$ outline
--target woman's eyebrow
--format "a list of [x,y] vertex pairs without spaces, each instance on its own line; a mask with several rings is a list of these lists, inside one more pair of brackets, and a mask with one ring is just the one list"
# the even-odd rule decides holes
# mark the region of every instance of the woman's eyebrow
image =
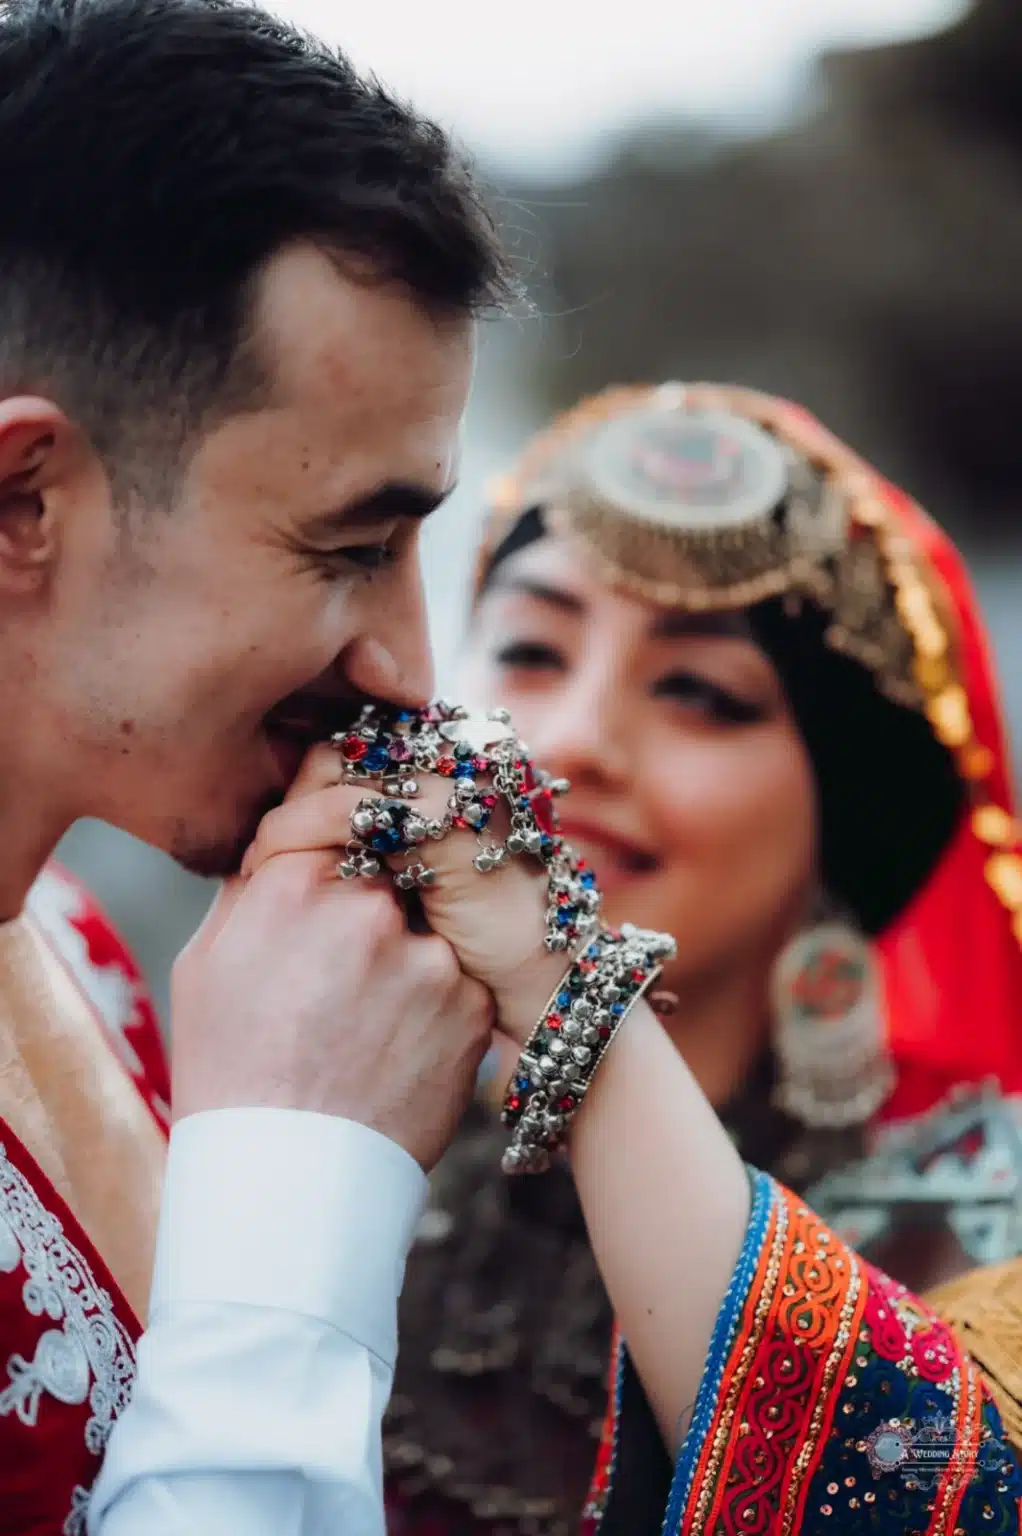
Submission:
[[523,576],[512,576],[504,578],[498,576],[493,583],[493,588],[526,595],[568,613],[581,614],[586,611],[586,604],[578,595],[544,580]]

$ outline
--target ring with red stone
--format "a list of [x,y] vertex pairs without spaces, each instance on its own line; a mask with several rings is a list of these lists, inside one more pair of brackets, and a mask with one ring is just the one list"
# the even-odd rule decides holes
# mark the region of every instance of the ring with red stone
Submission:
[[359,720],[347,731],[335,734],[330,741],[340,755],[346,782],[360,784],[376,781],[380,783],[384,793],[413,799],[419,792],[416,780],[416,741],[412,728],[419,717],[411,712],[404,711],[388,715],[373,705],[363,707]]

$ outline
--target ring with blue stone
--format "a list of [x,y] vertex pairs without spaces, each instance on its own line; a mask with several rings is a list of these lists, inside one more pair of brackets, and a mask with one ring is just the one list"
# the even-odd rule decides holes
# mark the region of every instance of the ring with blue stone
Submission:
[[[347,855],[337,869],[342,878],[364,877],[372,878],[379,874],[386,859],[403,854],[409,854],[431,840],[439,840],[451,830],[450,821],[426,818],[414,807],[388,796],[362,797],[349,818],[353,837],[348,846]],[[422,862],[418,861],[398,873],[396,882],[401,888],[408,889],[431,884],[436,873]]]

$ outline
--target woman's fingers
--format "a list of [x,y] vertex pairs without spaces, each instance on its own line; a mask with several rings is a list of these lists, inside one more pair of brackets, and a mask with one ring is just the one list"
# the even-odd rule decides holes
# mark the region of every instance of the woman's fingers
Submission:
[[[380,799],[377,786],[330,783],[319,788],[329,769],[329,763],[310,763],[286,801],[265,816],[243,862],[242,875],[247,879],[268,859],[283,853],[316,850],[343,850],[354,835],[350,817],[362,800]],[[414,850],[380,858],[396,870],[417,859],[434,868],[439,879],[446,881],[464,874],[474,882],[478,877],[471,862],[479,850],[478,841],[463,829],[451,829],[441,841],[429,839]],[[423,776],[416,799],[404,802],[424,819],[443,819],[447,814],[451,788],[449,780]],[[497,814],[494,830],[504,824],[505,818]]]

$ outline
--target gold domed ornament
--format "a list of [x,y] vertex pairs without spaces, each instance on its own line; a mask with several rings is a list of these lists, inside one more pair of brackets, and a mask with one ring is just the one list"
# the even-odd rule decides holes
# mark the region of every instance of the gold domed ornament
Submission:
[[585,540],[622,582],[654,600],[667,599],[693,609],[743,606],[753,592],[764,595],[785,585],[786,532],[780,511],[786,499],[790,470],[782,447],[755,425],[717,411],[666,409],[656,403],[605,423],[581,442],[576,463],[567,466],[569,477],[552,509],[552,518]]
[[912,580],[893,585],[879,517],[880,483],[869,469],[782,403],[748,390],[707,385],[667,385],[607,391],[569,412],[533,443],[514,472],[496,487],[489,550],[525,510],[536,507],[548,528],[578,540],[602,581],[655,604],[693,613],[741,609],[772,597],[811,601],[830,617],[827,642],[870,668],[882,690],[908,707],[922,707],[924,692],[914,670],[918,653],[895,599],[921,610],[929,595],[911,554],[902,557]]
[[611,414],[589,413],[567,421],[547,447],[558,449],[526,462],[511,495],[519,506],[542,505],[549,526],[583,539],[606,579],[654,602],[694,611],[736,609],[805,583],[813,589],[812,568],[835,556],[846,542],[846,503],[802,455],[760,423],[737,412],[718,391],[669,385],[639,392]]

